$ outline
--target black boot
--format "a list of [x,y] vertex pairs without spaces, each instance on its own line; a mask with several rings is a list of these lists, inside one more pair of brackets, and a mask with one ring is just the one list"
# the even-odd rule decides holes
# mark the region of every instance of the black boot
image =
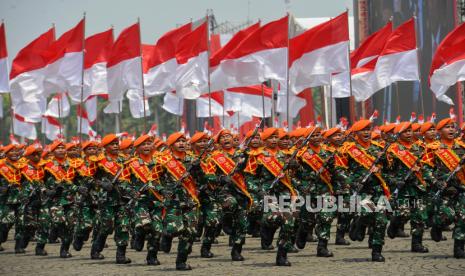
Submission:
[[400,218],[395,216],[391,218],[389,225],[387,229],[387,234],[389,238],[393,239],[396,237],[400,230],[401,224]]
[[176,270],[186,271],[187,270],[192,270],[191,266],[188,264],[187,263],[187,255],[186,253],[182,253],[178,252],[176,260]]
[[344,235],[345,233],[344,229],[337,229],[336,235],[336,239],[335,244],[338,245],[350,245],[350,242],[346,240],[345,241]]
[[202,244],[201,249],[201,257],[204,258],[211,258],[215,255],[210,251],[211,249],[211,244],[204,244],[206,243]]
[[84,242],[84,237],[81,235],[76,235],[73,242],[73,249],[77,251],[80,251],[82,249]]
[[427,247],[423,246],[422,241],[422,236],[412,236],[411,247],[411,252],[424,253],[428,253],[429,251]]
[[0,223],[0,244],[6,242],[6,241],[8,237],[8,226],[6,224]]
[[465,254],[464,247],[465,242],[464,240],[460,240],[454,239],[454,257],[458,259],[463,259],[465,258]]
[[333,253],[327,249],[327,246],[328,242],[329,241],[320,239],[318,242],[317,251],[317,257],[333,257]]
[[146,259],[147,263],[147,265],[152,265],[156,266],[161,264],[157,258],[157,256],[158,250],[148,250]]
[[35,251],[35,255],[38,256],[47,256],[48,254],[45,250],[45,248],[44,250],[45,244],[41,243],[37,243],[36,246]]
[[296,245],[298,249],[304,249],[307,241],[307,235],[308,235],[307,231],[304,230],[304,227],[300,226],[302,227],[299,227],[298,232],[297,230],[295,245]]
[[382,246],[380,245],[373,245],[372,248],[372,261],[375,262],[384,262],[385,260],[381,253],[382,251]]
[[25,252],[25,251],[22,247],[22,238],[20,239],[16,239],[15,242],[15,254],[24,254]]
[[404,231],[405,223],[401,222],[397,232],[396,235],[398,237],[404,238],[409,237],[409,234],[408,234]]
[[24,249],[26,249],[31,239],[31,235],[27,234],[26,233],[22,241],[21,247]]
[[103,249],[106,239],[106,235],[97,235],[96,239],[95,240],[92,244],[90,255],[91,255],[91,259],[98,260],[104,259],[104,257],[101,253],[101,252]]
[[160,244],[160,248],[163,252],[168,253],[170,253],[172,245],[172,240],[174,239],[170,236],[166,235],[163,234],[161,238]]
[[52,226],[51,230],[50,230],[48,239],[48,243],[52,244],[54,243],[58,243],[58,231],[57,227]]
[[314,233],[314,224],[312,224],[309,228],[307,233],[307,237],[306,241],[310,243],[311,242],[317,242],[317,238],[316,237],[313,233]]
[[137,230],[136,228],[136,230],[133,237],[134,239],[134,249],[139,252],[143,250],[144,246],[145,238],[145,232],[142,230]]
[[264,250],[273,250],[274,248],[272,244],[275,232],[276,232],[276,228],[273,227],[273,228],[262,225],[261,228],[261,248]]
[[239,243],[235,243],[232,248],[231,252],[231,256],[233,261],[243,261],[244,259],[245,258],[241,255],[242,249],[242,244]]
[[124,245],[120,246],[117,246],[116,257],[116,263],[119,264],[126,264],[131,263],[131,258],[130,260],[127,256],[126,258],[126,246]]
[[442,233],[442,227],[440,225],[434,224],[433,224],[431,228],[430,235],[431,233],[431,239],[436,242],[437,242],[441,241],[443,236]]
[[69,253],[69,250],[71,243],[70,241],[62,241],[60,249],[60,257],[63,258],[69,258],[73,256]]
[[353,241],[357,241],[358,239],[357,233],[358,229],[357,228],[359,217],[355,217],[350,224],[349,229],[349,238]]
[[276,259],[276,265],[279,266],[291,266],[291,263],[288,261],[287,257],[287,253],[284,247],[280,245],[278,248]]

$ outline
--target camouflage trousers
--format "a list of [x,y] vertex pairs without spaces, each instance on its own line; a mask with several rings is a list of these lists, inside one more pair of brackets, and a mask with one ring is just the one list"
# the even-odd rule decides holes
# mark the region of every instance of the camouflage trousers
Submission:
[[[350,212],[340,212],[338,211],[336,215],[337,217],[337,225],[336,223],[337,230],[343,231],[345,233],[349,231],[350,224],[352,217],[353,219],[353,214]],[[337,205],[347,209],[350,207],[350,195],[348,194],[343,194],[345,195],[341,195],[342,199],[342,200],[337,202]]]
[[135,206],[134,211],[134,217],[132,221],[134,225],[134,232],[142,236],[144,236],[147,241],[147,247],[148,251],[155,250],[157,244],[159,243],[162,231],[163,231],[163,208],[158,201],[156,207],[153,202],[143,201],[138,201]]
[[74,232],[75,230],[75,235],[79,237],[85,237],[84,241],[85,239],[86,241],[89,236],[91,231],[92,231],[93,227],[96,222],[96,214],[95,210],[92,206],[88,205],[87,205],[80,207],[76,206],[76,211],[75,209],[76,217],[76,222]]
[[0,243],[2,243],[6,241],[8,234],[8,233],[13,226],[15,226],[16,230],[15,232],[18,232],[17,228],[18,226],[18,218],[19,204],[14,204],[12,205],[8,204],[4,204],[6,205],[0,205],[0,230],[2,231]]
[[[388,222],[387,210],[372,210],[369,208],[362,208],[360,212],[355,215],[360,218],[362,224],[368,226],[372,231],[371,235],[372,239],[372,245],[384,245],[384,240],[386,231],[386,227]],[[362,203],[370,205],[375,205],[378,201],[378,197],[374,196],[368,199],[366,194],[360,194]]]
[[440,203],[435,203],[437,204],[434,209],[434,215],[433,222],[438,225],[442,226],[446,226],[455,223],[453,231],[453,238],[459,240],[465,240],[465,193],[462,192],[456,197],[452,199],[448,198],[443,199]]
[[28,240],[35,235],[36,240],[38,244],[43,244],[47,243],[50,221],[49,209],[45,206],[42,205],[37,208],[33,208],[26,206],[22,204],[19,210],[18,215],[18,224],[17,231],[15,235],[15,239],[24,239]]
[[211,245],[216,237],[216,231],[220,223],[221,219],[221,205],[219,201],[211,198],[207,201],[202,201],[201,208],[201,218],[203,221],[205,230],[203,235],[202,244],[207,245]]
[[166,211],[163,223],[163,234],[172,237],[178,237],[179,241],[178,246],[178,254],[188,254],[190,251],[195,237],[197,224],[198,223],[199,215],[200,210],[196,206],[192,207],[183,207],[175,205],[170,204],[166,206]]
[[105,204],[99,208],[97,215],[97,235],[106,237],[114,232],[114,239],[117,246],[127,246],[129,239],[129,230],[130,226],[129,217],[126,210],[125,206],[121,205],[114,206],[109,204]]
[[230,235],[231,239],[234,244],[244,244],[248,226],[247,213],[247,200],[240,195],[236,196],[228,194],[224,196],[222,205],[223,211],[223,221],[227,220],[232,222],[232,232]]
[[411,236],[422,237],[426,225],[428,220],[427,205],[425,200],[427,196],[423,196],[419,195],[421,196],[413,197],[399,196],[395,204],[395,209],[393,213],[393,217],[398,217],[404,225],[410,218],[411,230]]
[[[296,212],[281,210],[273,210],[273,208],[268,208],[268,210],[264,209],[262,218],[261,225],[269,229],[275,229],[280,228],[278,240],[278,245],[283,247],[287,252],[293,248],[293,238],[295,234],[295,217],[299,214]],[[289,197],[291,196],[289,195],[282,194],[275,197],[278,198],[282,195]]]
[[61,205],[57,204],[51,206],[50,209],[51,225],[57,229],[58,229],[58,235],[63,243],[71,243],[73,236],[76,219],[74,206],[70,205]]
[[332,222],[336,216],[336,212],[331,210],[336,207],[336,202],[331,201],[330,193],[318,196],[318,200],[321,200],[321,209],[315,214],[316,219],[316,223],[315,232],[319,240],[326,240],[326,241],[330,239],[330,230]]

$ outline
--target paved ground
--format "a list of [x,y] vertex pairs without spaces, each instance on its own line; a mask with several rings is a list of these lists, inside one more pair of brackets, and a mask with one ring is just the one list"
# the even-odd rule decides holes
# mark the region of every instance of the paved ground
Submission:
[[[259,239],[248,238],[242,254],[247,259],[242,262],[231,262],[229,249],[226,236],[220,237],[219,244],[215,245],[212,250],[216,256],[212,259],[203,259],[199,257],[200,244],[196,243],[188,261],[195,270],[183,274],[216,275],[291,275],[299,274],[322,275],[408,275],[465,275],[465,260],[458,260],[452,257],[452,247],[451,232],[446,232],[447,241],[438,243],[433,242],[428,238],[425,242],[431,253],[423,254],[409,252],[410,246],[410,238],[388,240],[383,253],[386,258],[386,263],[370,263],[370,251],[367,247],[366,241],[361,243],[357,242],[353,243],[349,246],[335,246],[331,240],[330,248],[336,256],[332,258],[316,258],[316,243],[311,243],[303,250],[296,254],[289,254],[289,259],[292,263],[291,268],[274,267],[275,251],[265,252],[259,249]],[[49,256],[37,257],[33,255],[34,244],[31,244],[24,255],[15,255],[13,250],[14,244],[11,240],[3,245],[6,251],[0,252],[0,275],[127,275],[170,274],[179,273],[174,270],[175,253],[165,254],[159,253],[160,266],[146,266],[145,261],[145,253],[128,250],[128,256],[134,261],[129,265],[114,265],[115,247],[110,239],[108,248],[102,253],[108,258],[100,261],[90,260],[89,255],[90,248],[88,244],[79,252],[71,251],[74,257],[64,260],[58,257],[59,244],[55,244],[46,246]]]

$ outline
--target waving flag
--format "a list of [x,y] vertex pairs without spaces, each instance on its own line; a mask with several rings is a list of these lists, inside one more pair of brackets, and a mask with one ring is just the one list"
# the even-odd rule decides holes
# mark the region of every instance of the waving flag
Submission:
[[32,122],[27,121],[26,118],[25,118],[18,114],[14,114],[13,126],[13,130],[14,134],[18,135],[18,136],[26,138],[31,140],[35,140],[37,138],[37,134],[35,126],[36,125]]
[[51,140],[52,141],[58,138],[60,133],[61,127],[59,120],[51,116],[45,116],[42,118],[41,133],[42,133],[46,135],[47,139]]
[[230,88],[226,90],[224,95],[225,103],[225,107],[227,111],[239,112],[244,116],[253,117],[263,117],[263,102],[265,105],[264,109],[265,111],[265,117],[271,117],[272,101],[272,89],[264,85],[254,85],[256,86],[242,87]]
[[8,58],[6,39],[5,29],[5,25],[3,22],[0,26],[0,93],[4,92],[8,92],[10,91],[9,87],[8,72],[8,63],[7,56]]

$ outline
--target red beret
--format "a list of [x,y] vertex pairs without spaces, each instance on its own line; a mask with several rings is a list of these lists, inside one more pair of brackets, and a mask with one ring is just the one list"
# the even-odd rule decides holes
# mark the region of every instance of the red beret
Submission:
[[412,131],[416,131],[420,129],[421,128],[421,124],[417,123],[413,123],[412,126]]
[[387,124],[382,127],[381,131],[385,133],[390,133],[388,132],[394,131],[394,130],[397,125],[394,123],[389,123],[391,124]]
[[137,147],[143,143],[148,140],[151,142],[152,142],[153,137],[147,134],[143,135],[142,135],[134,141],[134,146]]
[[118,137],[114,134],[109,134],[104,137],[103,138],[101,142],[101,146],[104,147],[109,144],[113,142],[113,141],[118,139]]
[[400,133],[406,130],[410,127],[411,127],[412,123],[407,121],[406,122],[402,122],[397,125],[394,130],[395,133]]
[[268,138],[276,132],[278,131],[278,129],[271,127],[270,128],[266,128],[261,134],[261,139],[264,140],[268,139]]
[[366,119],[362,119],[353,124],[351,128],[351,132],[355,132],[360,131],[371,125],[372,123],[371,121]]
[[423,134],[431,128],[434,127],[434,124],[430,122],[426,122],[423,124],[422,125],[420,130],[421,134]]
[[190,141],[191,143],[195,143],[200,140],[204,138],[208,138],[209,137],[207,133],[203,132],[197,132],[191,137]]
[[325,137],[323,138],[328,138],[334,134],[339,133],[337,132],[341,132],[341,129],[337,127],[336,127],[326,130],[323,136]]
[[128,138],[129,139],[123,139],[120,143],[120,149],[123,150],[128,148],[132,145],[134,141],[133,140]]
[[181,132],[176,132],[172,134],[168,137],[168,138],[166,142],[167,145],[169,146],[173,145],[176,141],[182,137],[184,137],[184,134]]
[[450,118],[446,118],[442,120],[437,124],[436,129],[439,130],[441,129],[448,124],[453,123],[454,121],[454,120]]
[[56,140],[51,143],[53,144],[50,144],[49,149],[50,147],[50,152],[52,152],[60,145],[65,145],[63,141],[61,140]]
[[218,142],[221,136],[228,135],[232,135],[230,131],[227,129],[223,129],[219,131],[215,137],[215,142]]

